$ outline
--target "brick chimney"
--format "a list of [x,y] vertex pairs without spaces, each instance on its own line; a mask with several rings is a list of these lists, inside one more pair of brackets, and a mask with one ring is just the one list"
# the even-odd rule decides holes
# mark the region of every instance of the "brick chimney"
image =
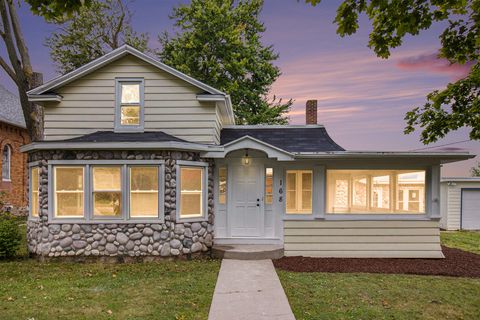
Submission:
[[307,100],[306,105],[306,124],[309,125],[316,125],[317,123],[317,100]]

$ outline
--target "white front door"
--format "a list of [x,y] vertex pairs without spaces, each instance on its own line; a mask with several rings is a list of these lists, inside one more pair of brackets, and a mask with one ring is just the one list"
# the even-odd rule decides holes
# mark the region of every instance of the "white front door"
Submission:
[[264,214],[263,197],[263,166],[251,164],[247,166],[239,165],[233,166],[232,187],[231,193],[232,199],[230,219],[230,231],[232,237],[259,237],[263,235]]

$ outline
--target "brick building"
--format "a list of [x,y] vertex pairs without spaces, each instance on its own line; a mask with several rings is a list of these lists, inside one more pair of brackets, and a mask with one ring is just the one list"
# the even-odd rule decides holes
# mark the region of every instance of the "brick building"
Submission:
[[21,153],[19,149],[21,146],[30,142],[29,136],[25,126],[25,122],[18,97],[0,85],[0,154],[1,152],[0,163],[1,169],[0,191],[3,195],[1,201],[4,203],[5,209],[10,210],[15,213],[25,213],[28,205],[28,179],[27,158],[26,154]]

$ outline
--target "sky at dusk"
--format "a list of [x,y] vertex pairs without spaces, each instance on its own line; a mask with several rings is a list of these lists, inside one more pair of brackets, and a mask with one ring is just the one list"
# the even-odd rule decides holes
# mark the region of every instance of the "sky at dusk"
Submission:
[[[406,38],[403,46],[393,51],[392,56],[387,60],[378,59],[367,46],[369,29],[368,21],[364,18],[360,21],[360,31],[352,37],[340,38],[335,32],[336,26],[332,23],[339,1],[333,0],[324,1],[315,8],[295,0],[266,0],[261,18],[267,29],[263,37],[263,44],[272,44],[280,56],[276,63],[283,73],[273,86],[271,94],[286,99],[294,98],[294,105],[289,115],[291,124],[305,124],[304,108],[307,99],[318,99],[319,123],[324,124],[332,138],[347,150],[409,151],[427,147],[426,151],[439,151],[431,147],[469,139],[467,129],[450,134],[436,144],[425,146],[419,142],[418,134],[404,135],[403,130],[405,123],[403,119],[406,112],[414,107],[423,105],[426,94],[436,89],[442,89],[446,84],[464,76],[469,69],[463,66],[450,66],[444,61],[437,59],[435,54],[439,47],[439,36],[445,25],[437,24],[427,31],[422,32],[419,36]],[[159,48],[157,34],[165,31],[174,32],[173,23],[168,16],[174,6],[189,1],[169,0],[137,0],[130,5],[134,14],[132,21],[135,31],[150,33],[151,48]],[[58,27],[45,23],[43,19],[32,15],[24,4],[19,13],[34,68],[43,73],[46,81],[56,76],[55,67],[49,57],[49,51],[43,44],[46,37]],[[442,171],[442,176],[469,176],[469,169],[479,160],[474,160],[445,165]],[[441,150],[468,151],[474,154],[480,154],[480,142],[469,142],[441,146]],[[16,93],[14,85],[2,70],[0,74],[0,83]]]

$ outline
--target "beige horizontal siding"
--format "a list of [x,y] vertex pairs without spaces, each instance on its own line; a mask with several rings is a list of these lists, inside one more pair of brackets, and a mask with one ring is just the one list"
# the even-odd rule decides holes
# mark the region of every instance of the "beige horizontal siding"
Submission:
[[202,90],[195,87],[184,81],[134,57],[127,56],[59,89],[58,92],[64,99],[58,104],[49,103],[45,109],[45,140],[52,140],[67,139],[103,130],[114,130],[115,102],[115,78],[145,78],[145,130],[154,131],[162,131],[188,141],[209,144],[219,144],[219,135],[221,127],[215,104],[211,102],[199,102],[196,97]]
[[437,221],[284,221],[284,247],[286,256],[338,257],[374,257],[407,258],[442,258],[439,234],[439,226]]

